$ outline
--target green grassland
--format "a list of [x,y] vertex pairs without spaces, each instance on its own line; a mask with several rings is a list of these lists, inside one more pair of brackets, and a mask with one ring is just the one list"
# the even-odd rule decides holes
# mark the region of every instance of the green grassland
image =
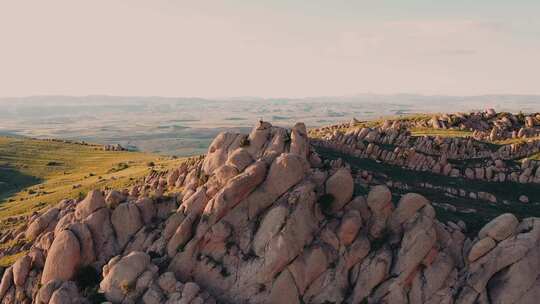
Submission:
[[535,153],[537,154],[534,154],[528,157],[529,159],[534,160],[540,160],[540,153]]
[[452,137],[471,137],[473,133],[473,132],[468,130],[446,129],[423,128],[412,128],[411,131],[412,136],[429,136]]
[[[4,219],[8,217],[28,214],[60,201],[65,198],[75,198],[91,189],[108,187],[121,188],[134,184],[137,180],[143,177],[153,168],[164,168],[173,166],[182,160],[173,159],[145,153],[121,151],[102,151],[101,146],[59,142],[22,138],[0,137],[0,229],[18,224],[12,222],[8,224]],[[150,167],[150,162],[154,163],[155,167]]]
[[540,137],[530,137],[528,138],[511,138],[502,140],[498,140],[493,142],[495,144],[502,145],[506,145],[524,143],[530,141],[536,141],[540,140]]

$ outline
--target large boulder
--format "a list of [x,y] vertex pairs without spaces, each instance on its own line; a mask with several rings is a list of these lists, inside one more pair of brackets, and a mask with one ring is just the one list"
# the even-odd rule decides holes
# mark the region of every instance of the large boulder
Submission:
[[316,198],[313,185],[306,183],[297,187],[290,195],[293,199],[290,200],[291,208],[294,208],[280,232],[269,241],[264,254],[262,268],[257,274],[257,282],[261,283],[265,283],[270,281],[296,257],[301,253],[305,246],[312,241],[315,233],[319,227],[314,208]]
[[481,239],[486,237],[490,237],[497,241],[501,241],[505,239],[514,234],[519,223],[519,222],[513,214],[507,213],[499,216],[494,219],[484,226],[480,231],[478,235]]
[[31,261],[32,263],[30,256],[26,255],[25,256],[16,261],[14,265],[13,266],[13,280],[16,286],[24,286],[27,277],[31,267]]
[[[493,229],[505,221],[512,224],[513,220],[506,215],[502,220],[497,218],[492,221],[500,221],[496,226],[492,223],[486,224],[494,230],[488,230],[493,236],[504,236],[510,233],[520,233],[513,237],[508,237],[501,241],[493,248],[473,262],[468,265],[466,280],[456,302],[470,304],[475,303],[477,299],[483,295],[490,297],[492,303],[535,303],[536,299],[527,290],[533,290],[540,271],[538,266],[540,242],[540,220],[536,218],[525,219],[516,230],[512,228],[501,234],[502,229]],[[487,234],[483,231],[482,235]]]
[[210,222],[214,223],[218,221],[237,205],[240,202],[246,198],[257,186],[263,182],[267,171],[266,164],[261,161],[257,161],[246,169],[243,173],[236,176],[229,181],[226,186],[219,191],[215,196],[206,206],[203,213],[210,216]]
[[63,282],[60,280],[52,280],[42,286],[39,290],[36,296],[36,303],[39,304],[45,304],[49,303],[52,296],[55,291],[61,286]]
[[60,211],[58,208],[51,208],[42,215],[38,217],[33,221],[30,224],[25,233],[25,237],[29,240],[33,240],[37,238],[41,234],[45,231],[53,228]]
[[323,248],[319,246],[315,246],[315,247],[304,250],[303,254],[294,260],[288,268],[293,277],[300,294],[304,294],[306,290],[319,276],[325,272],[330,262],[328,258],[327,254]]
[[473,262],[484,255],[496,246],[496,242],[490,237],[485,237],[474,244],[470,251],[468,255],[468,258],[469,262]]
[[370,294],[375,287],[387,279],[389,275],[389,271],[392,263],[392,254],[390,250],[386,249],[383,249],[374,253],[363,261],[358,272],[358,277],[350,298],[350,303],[362,303]]
[[267,303],[275,304],[284,303],[296,304],[300,304],[299,296],[297,288],[294,279],[291,274],[289,270],[283,270],[277,278],[273,284],[272,289],[270,293],[269,298]]
[[209,148],[206,156],[203,163],[202,169],[206,175],[212,175],[213,171],[224,164],[228,158],[228,154],[229,148],[233,142],[237,139],[239,135],[235,133],[222,132],[214,139]]
[[240,172],[242,171],[254,161],[252,157],[248,151],[244,148],[239,148],[230,154],[226,162],[226,165],[231,166],[235,168]]
[[368,194],[367,200],[367,204],[372,214],[369,225],[369,232],[372,237],[377,238],[383,234],[387,227],[387,222],[392,213],[393,207],[391,199],[392,199],[392,195],[390,191],[387,187],[383,185],[379,185],[372,188]]
[[350,171],[344,168],[341,168],[329,178],[326,182],[326,192],[334,197],[331,207],[331,210],[334,212],[340,211],[352,198],[354,190],[354,182],[352,177]]
[[6,269],[3,274],[2,278],[0,282],[0,301],[8,291],[12,285],[13,279],[13,266],[11,266]]
[[338,231],[337,236],[340,241],[341,245],[346,246],[350,245],[355,239],[361,227],[362,223],[362,219],[359,211],[355,210],[351,210],[344,215],[339,227]]
[[147,225],[151,223],[152,221],[156,216],[156,207],[153,200],[149,198],[139,198],[135,203],[136,206],[139,210],[141,218],[143,221],[143,223]]
[[274,161],[271,166],[267,177],[262,187],[268,192],[277,196],[278,196],[284,193],[293,186],[302,180],[307,170],[307,162],[297,155],[291,154],[282,154],[276,159]]
[[408,222],[404,227],[404,234],[401,242],[401,246],[397,255],[397,260],[392,271],[394,275],[397,275],[399,282],[403,282],[409,278],[414,272],[420,264],[432,250],[437,240],[437,232],[434,226],[433,214],[426,209],[423,209],[421,213],[416,217],[414,221]]
[[85,299],[81,297],[77,286],[73,281],[69,281],[63,283],[60,287],[53,292],[50,299],[49,304],[75,304],[84,303]]
[[75,210],[75,215],[77,219],[84,219],[92,213],[101,208],[106,207],[105,199],[101,191],[97,190],[91,190],[87,195],[84,200],[78,203]]
[[184,287],[182,291],[182,303],[189,303],[196,298],[197,294],[200,292],[200,288],[196,283],[192,282],[189,282],[184,285]]
[[263,256],[269,241],[275,236],[277,235],[286,219],[288,212],[288,208],[285,206],[275,206],[266,214],[261,223],[257,231],[253,240],[253,248],[255,253],[259,256]]
[[94,247],[94,243],[91,232],[86,224],[79,222],[77,222],[70,225],[68,229],[76,236],[78,240],[80,245],[81,261],[81,265],[89,265],[96,260],[96,256]]
[[372,188],[368,194],[367,203],[370,209],[373,213],[377,214],[381,213],[384,209],[388,208],[388,205],[391,204],[392,194],[388,188],[384,185],[380,185]]
[[118,248],[117,240],[116,239],[114,229],[111,222],[110,210],[107,208],[103,208],[98,210],[82,221],[87,226],[91,233],[94,246],[94,250],[96,257],[99,261],[100,266],[107,262],[111,257],[117,254]]
[[309,141],[307,132],[306,127],[304,123],[298,123],[291,129],[291,140],[290,153],[298,155],[304,158],[307,158],[309,151]]
[[113,190],[109,192],[108,193],[105,199],[106,204],[109,208],[113,209],[126,199],[126,196],[122,193],[118,191],[114,190]]
[[268,122],[263,121],[261,120],[252,130],[249,135],[244,145],[246,149],[254,159],[258,159],[263,153],[265,147],[270,137],[272,130],[272,125]]
[[397,230],[399,226],[414,216],[416,212],[429,203],[429,201],[423,196],[419,194],[415,193],[409,193],[404,195],[403,195],[398,203],[397,207],[392,214],[390,220],[389,225],[393,230]]
[[279,128],[274,128],[273,135],[272,139],[270,141],[267,146],[265,151],[264,156],[277,156],[284,152],[285,152],[286,147],[286,143],[289,139],[289,135],[286,129],[277,127]]
[[53,280],[62,280],[66,281],[71,279],[74,275],[81,261],[80,243],[74,233],[68,230],[63,230],[55,238],[48,253],[40,283],[45,284]]
[[86,196],[80,203],[78,203],[75,209],[75,217],[80,220],[85,218],[97,210],[101,208],[106,208],[105,199],[101,191],[97,190],[91,190]]
[[137,279],[146,269],[150,263],[150,257],[148,254],[141,252],[132,252],[125,256],[112,259],[104,268],[104,277],[100,284],[100,289],[104,292],[106,299],[114,303],[120,303],[129,292],[133,291]]
[[129,203],[122,203],[114,210],[111,216],[111,221],[115,231],[120,248],[123,248],[135,233],[141,228],[143,223],[139,209],[135,204]]

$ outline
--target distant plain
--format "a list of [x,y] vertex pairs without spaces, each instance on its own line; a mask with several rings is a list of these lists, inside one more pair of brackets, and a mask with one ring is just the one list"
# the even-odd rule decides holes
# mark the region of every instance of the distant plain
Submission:
[[269,121],[276,125],[290,126],[299,121],[305,122],[309,128],[349,121],[354,117],[361,120],[418,113],[433,113],[481,110],[490,106],[500,111],[512,111],[535,112],[540,110],[540,96],[526,95],[502,95],[461,97],[445,96],[428,96],[407,94],[393,95],[362,94],[348,97],[277,98],[267,99],[246,97],[222,99],[146,97],[89,96],[83,97],[55,96],[42,96],[15,98],[0,98],[0,135],[66,139],[103,144],[120,144],[132,150],[168,155],[187,156],[205,153],[210,142],[216,134],[224,130],[241,131],[246,132],[260,119]]

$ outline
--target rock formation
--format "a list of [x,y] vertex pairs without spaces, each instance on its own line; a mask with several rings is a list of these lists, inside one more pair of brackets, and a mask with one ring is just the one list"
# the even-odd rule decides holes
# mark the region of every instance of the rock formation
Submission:
[[[463,225],[439,222],[431,202],[420,194],[410,193],[395,198],[387,187],[382,185],[372,187],[367,195],[356,194],[352,172],[344,162],[322,163],[321,158],[311,149],[305,126],[297,123],[291,131],[261,121],[249,134],[222,133],[211,144],[206,157],[187,160],[179,168],[166,172],[152,172],[143,184],[128,190],[91,191],[82,201],[68,200],[30,218],[24,234],[31,241],[29,251],[4,272],[0,285],[1,303],[93,303],[106,300],[113,303],[439,303],[535,303],[540,295],[540,218],[527,218],[520,221],[510,213],[492,219],[473,239],[466,237]],[[375,143],[380,135],[363,129],[357,132]]]

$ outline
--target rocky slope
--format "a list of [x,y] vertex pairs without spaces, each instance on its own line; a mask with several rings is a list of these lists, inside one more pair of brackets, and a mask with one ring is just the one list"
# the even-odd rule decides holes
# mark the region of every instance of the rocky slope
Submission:
[[[342,125],[331,126],[311,131],[322,139],[315,141],[317,145],[343,151],[358,157],[375,159],[393,165],[419,171],[427,171],[448,176],[499,182],[509,181],[523,183],[540,183],[540,162],[528,160],[519,165],[511,161],[528,157],[540,152],[540,139],[527,139],[529,133],[540,134],[540,123],[534,115],[522,117],[526,125],[520,125],[520,119],[509,113],[499,116],[487,111],[481,115],[477,113],[471,113],[467,115],[449,114],[443,114],[444,122],[451,121],[455,124],[454,129],[480,131],[492,126],[493,130],[519,128],[527,131],[521,131],[514,134],[506,134],[499,139],[520,138],[519,142],[499,145],[489,145],[492,139],[479,137],[474,133],[469,137],[411,136],[411,128],[429,126],[433,120],[438,121],[436,116],[430,123],[423,120],[413,122],[405,120],[386,121],[379,126],[373,127],[366,127],[356,126],[354,122],[346,128]],[[446,124],[439,125],[434,123],[434,129],[449,128]],[[465,164],[461,166],[455,164],[460,162]]]
[[92,191],[82,201],[64,200],[53,208],[32,217],[24,229],[24,237],[31,242],[30,251],[4,272],[0,287],[1,303],[99,303],[104,300],[114,303],[535,303],[540,295],[540,218],[529,218],[519,221],[513,214],[504,214],[494,219],[482,229],[474,239],[465,238],[463,225],[439,222],[429,201],[419,194],[409,193],[395,201],[386,185],[373,186],[367,195],[355,195],[355,185],[349,167],[342,162],[322,160],[311,148],[305,126],[300,123],[289,130],[261,122],[248,134],[222,133],[213,141],[205,158],[192,159],[171,172],[150,174],[142,186],[120,191]]

